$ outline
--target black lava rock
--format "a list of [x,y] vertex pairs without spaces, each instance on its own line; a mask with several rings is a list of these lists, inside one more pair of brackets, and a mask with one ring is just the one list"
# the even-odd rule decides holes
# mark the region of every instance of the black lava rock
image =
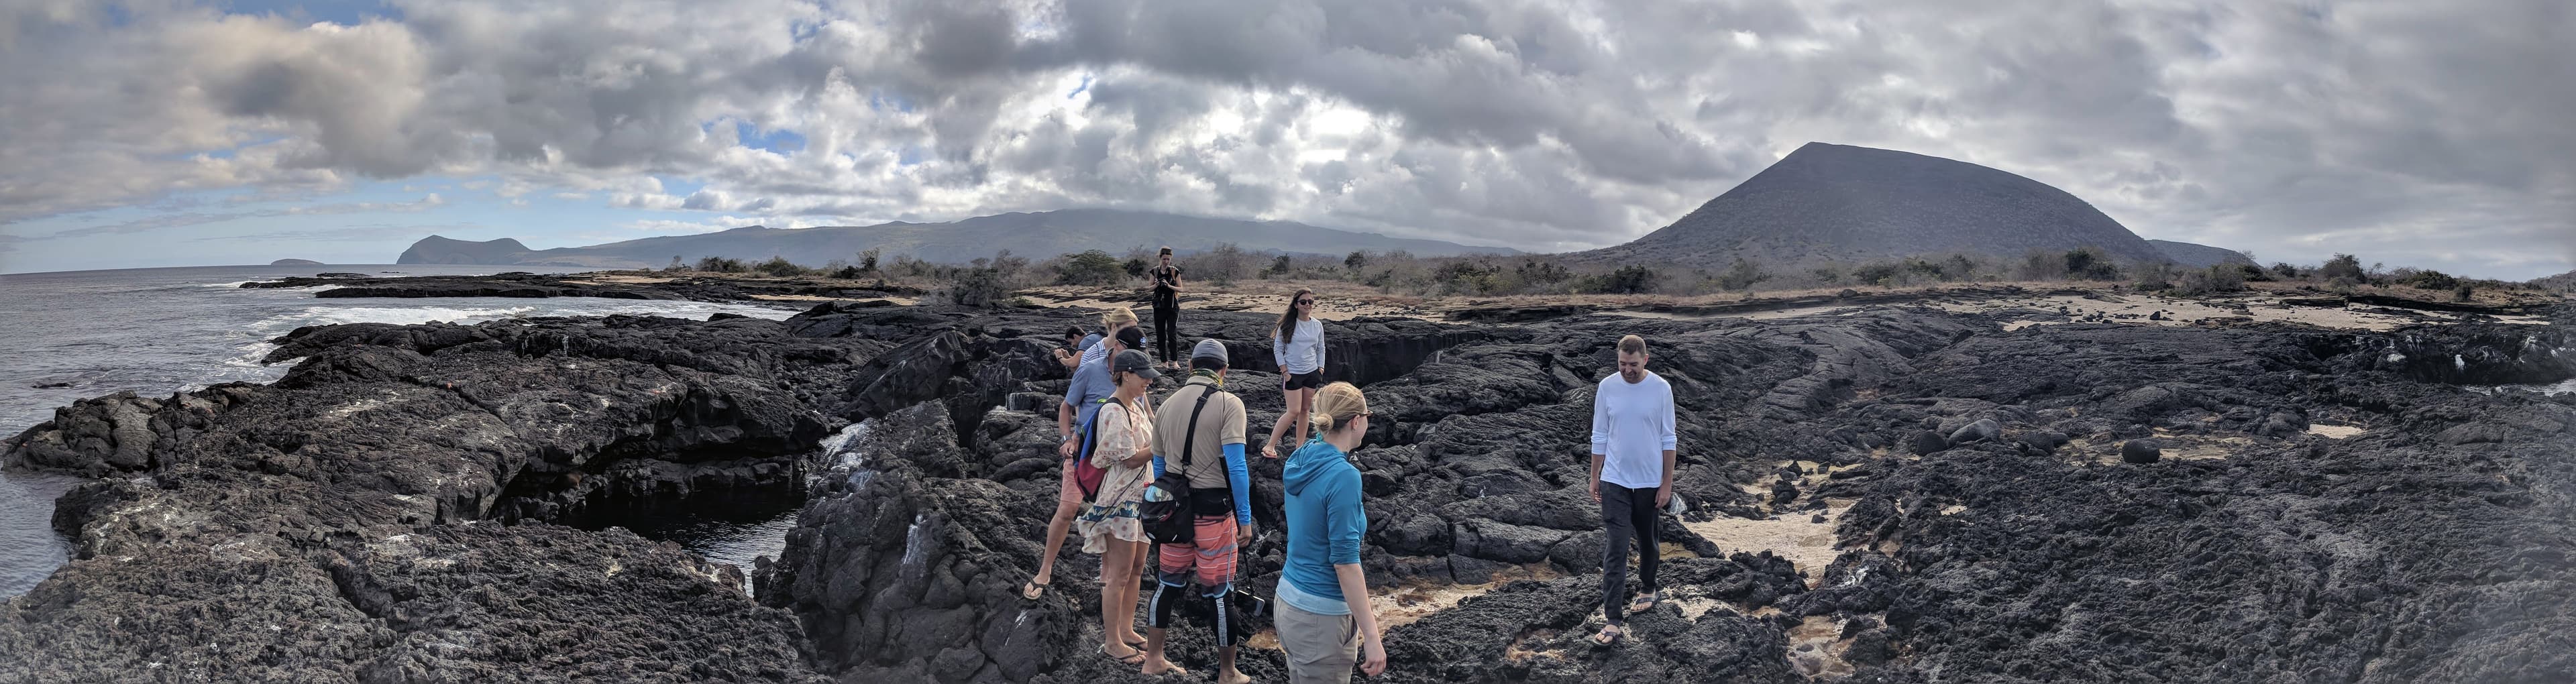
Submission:
[[2161,446],[2156,440],[2148,439],[2133,439],[2123,443],[2119,450],[2123,462],[2135,464],[2156,463],[2161,457]]

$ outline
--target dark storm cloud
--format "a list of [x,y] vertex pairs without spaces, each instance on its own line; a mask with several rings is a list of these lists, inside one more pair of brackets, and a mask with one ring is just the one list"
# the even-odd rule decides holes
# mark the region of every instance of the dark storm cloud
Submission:
[[[2576,108],[2575,9],[2550,1],[2238,3],[2138,0],[2038,3],[1738,0],[1646,2],[1292,0],[1270,3],[1129,0],[821,3],[755,0],[725,6],[601,0],[402,2],[398,20],[339,25],[221,15],[200,6],[142,4],[122,23],[80,4],[0,0],[0,167],[0,222],[153,202],[181,189],[333,189],[358,178],[495,174],[529,187],[603,191],[612,206],[692,211],[783,223],[954,218],[997,211],[1109,206],[1279,219],[1550,251],[1612,244],[1664,225],[1809,140],[1903,149],[1993,166],[2073,191],[2144,235],[2251,250],[2267,258],[2311,262],[2337,251],[2493,275],[2538,275],[2576,262],[2576,130],[2559,121]],[[219,212],[175,206],[134,223],[85,229],[124,234],[196,221]],[[787,152],[747,148],[736,127],[804,140]],[[691,180],[689,192],[665,195],[655,177]]]

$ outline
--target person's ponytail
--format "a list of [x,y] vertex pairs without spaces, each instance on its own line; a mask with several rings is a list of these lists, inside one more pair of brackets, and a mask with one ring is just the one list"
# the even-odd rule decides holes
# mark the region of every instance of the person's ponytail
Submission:
[[1344,426],[1361,414],[1367,412],[1367,403],[1364,395],[1356,386],[1346,382],[1334,382],[1323,387],[1315,393],[1313,410],[1309,412],[1309,420],[1313,433],[1319,436]]

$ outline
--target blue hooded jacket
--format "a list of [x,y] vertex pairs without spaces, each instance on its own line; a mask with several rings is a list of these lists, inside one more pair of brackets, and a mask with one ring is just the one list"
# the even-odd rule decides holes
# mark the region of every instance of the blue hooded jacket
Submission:
[[1367,523],[1362,503],[1361,475],[1342,450],[1318,438],[1295,451],[1284,465],[1282,479],[1286,489],[1284,524],[1289,542],[1278,593],[1280,601],[1316,615],[1346,615],[1350,613],[1333,566],[1343,564],[1358,564]]

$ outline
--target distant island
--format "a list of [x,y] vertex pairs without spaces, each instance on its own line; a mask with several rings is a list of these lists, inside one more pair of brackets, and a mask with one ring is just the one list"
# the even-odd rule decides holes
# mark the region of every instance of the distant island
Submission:
[[1116,255],[1168,246],[1185,255],[1231,244],[1249,253],[1343,255],[1354,251],[1404,252],[1418,256],[1515,255],[1516,250],[1332,229],[1285,221],[1253,221],[1107,209],[1070,209],[1044,212],[997,214],[941,223],[895,222],[875,225],[780,229],[753,225],[713,233],[647,238],[591,246],[532,250],[510,237],[478,242],[431,236],[418,241],[398,257],[397,264],[466,264],[559,266],[593,268],[646,268],[667,266],[674,258],[693,260],[708,257],[758,261],[779,257],[809,268],[874,249],[888,260],[900,255],[937,263],[960,263],[993,256],[1005,248],[1021,256],[1044,257],[1097,249]]
[[314,266],[325,265],[324,262],[302,259],[297,259],[290,258],[276,260],[270,263],[271,266]]

